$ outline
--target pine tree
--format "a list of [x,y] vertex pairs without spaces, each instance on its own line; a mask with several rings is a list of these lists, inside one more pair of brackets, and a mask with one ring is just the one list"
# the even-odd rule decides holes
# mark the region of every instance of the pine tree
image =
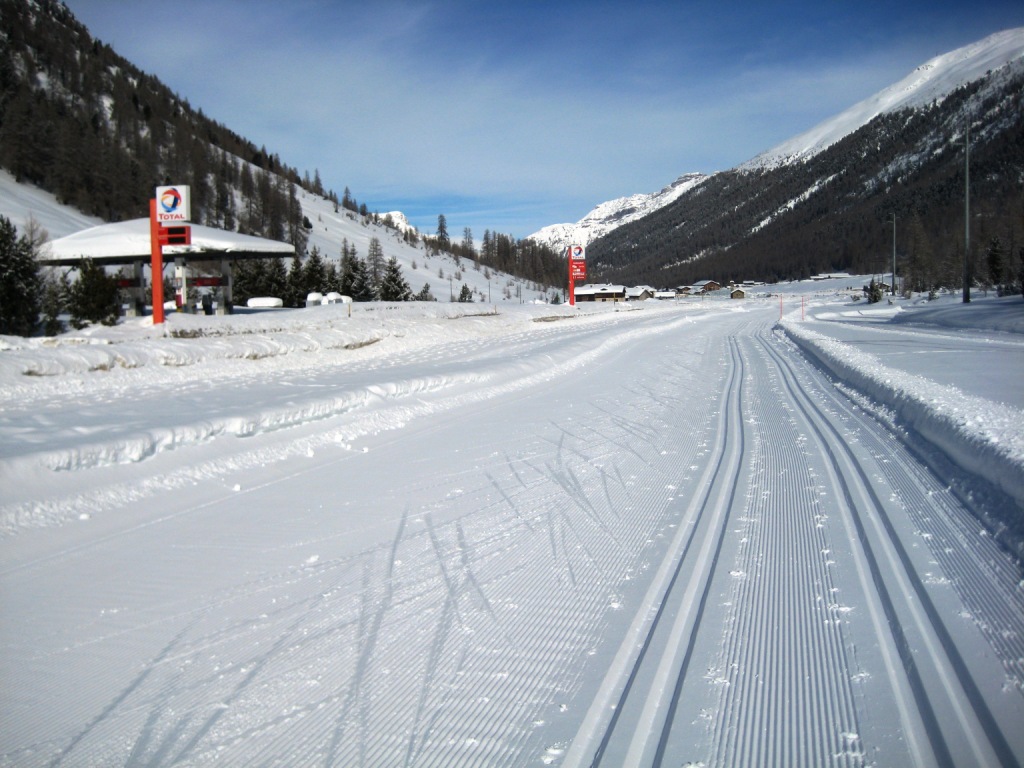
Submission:
[[1006,251],[999,237],[994,235],[991,240],[986,255],[986,259],[988,270],[988,274],[992,284],[1000,288],[1004,283],[1004,272],[1006,264]]
[[297,192],[296,184],[287,184],[287,206],[288,241],[295,247],[297,253],[305,252],[309,234]]
[[305,275],[305,286],[307,291],[326,292],[328,289],[327,271],[320,253],[318,247],[314,245],[307,259],[304,267]]
[[380,301],[409,301],[412,297],[411,289],[403,276],[396,257],[392,256],[387,262],[384,271],[379,292]]
[[7,217],[0,216],[0,334],[28,336],[33,333],[38,323],[40,307],[41,279],[34,249],[26,236],[18,237],[16,228]]
[[305,306],[305,300],[308,292],[306,288],[304,271],[300,256],[296,253],[293,257],[291,266],[287,276],[284,304],[290,307],[301,307]]
[[439,214],[438,219],[436,237],[440,248],[446,251],[450,249],[450,241],[447,228],[446,218],[443,214]]
[[327,292],[334,292],[341,293],[340,278],[337,264],[333,261],[328,261],[326,265],[325,276],[325,285]]
[[368,280],[365,263],[356,256],[352,256],[350,264],[351,280],[348,295],[355,301],[373,301],[376,296]]
[[876,282],[874,278],[872,278],[868,286],[864,289],[869,303],[876,303],[880,302],[884,294],[880,283]]
[[42,281],[42,295],[41,308],[43,316],[43,333],[47,336],[55,336],[64,331],[66,327],[60,317],[66,308],[69,290],[66,273],[59,273],[53,269],[49,269],[44,275]]
[[284,262],[281,257],[275,257],[265,263],[263,278],[260,285],[261,291],[259,295],[263,296],[278,297],[283,299],[287,292],[288,286],[288,277]]
[[473,303],[473,297],[472,292],[467,285],[463,283],[458,299],[458,302],[467,303]]
[[355,267],[354,262],[357,258],[354,249],[350,251],[347,239],[344,239],[342,244],[340,265],[338,278],[339,286],[338,291],[343,295],[354,296],[352,291],[355,275]]
[[231,263],[233,300],[240,306],[244,306],[248,299],[258,295],[256,287],[256,279],[257,265],[262,265],[263,260],[236,260]]
[[367,278],[373,291],[376,296],[381,296],[382,285],[386,266],[382,244],[377,237],[372,237],[370,241],[366,265]]
[[119,308],[117,281],[91,260],[85,260],[80,264],[78,279],[69,287],[68,304],[71,325],[78,330],[91,323],[98,322],[108,326],[116,324]]
[[436,300],[431,291],[429,283],[425,283],[422,289],[414,296],[414,300],[419,301],[434,301]]

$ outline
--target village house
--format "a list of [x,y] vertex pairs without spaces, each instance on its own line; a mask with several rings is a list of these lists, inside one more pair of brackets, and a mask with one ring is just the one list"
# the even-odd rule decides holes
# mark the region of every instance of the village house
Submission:
[[694,284],[692,288],[692,293],[699,294],[704,294],[720,290],[722,286],[720,283],[714,280],[703,280]]
[[649,299],[654,297],[655,293],[655,289],[649,286],[638,286],[634,287],[626,288],[626,297],[628,301],[640,301]]
[[626,300],[626,289],[623,285],[600,284],[584,284],[583,286],[574,286],[574,294],[576,302],[620,302]]

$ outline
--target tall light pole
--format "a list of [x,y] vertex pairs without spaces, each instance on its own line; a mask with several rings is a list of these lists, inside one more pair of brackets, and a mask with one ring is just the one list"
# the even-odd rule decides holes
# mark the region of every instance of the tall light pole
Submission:
[[970,291],[970,258],[969,195],[969,130],[970,116],[968,112],[965,122],[965,246],[963,276],[963,285],[962,302],[967,304],[971,302]]
[[893,234],[892,265],[892,276],[891,295],[895,297],[897,292],[896,289],[896,216],[894,212],[892,215]]

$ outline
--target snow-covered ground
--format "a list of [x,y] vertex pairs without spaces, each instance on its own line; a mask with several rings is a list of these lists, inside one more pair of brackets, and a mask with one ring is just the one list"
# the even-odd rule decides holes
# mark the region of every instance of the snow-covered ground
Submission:
[[448,304],[326,306],[213,317],[172,314],[163,330],[141,320],[44,339],[3,339],[0,363],[0,764],[11,765],[763,765],[1015,764],[1024,760],[1024,596],[1019,567],[1008,552],[1020,541],[1024,303],[1018,298],[866,305],[852,300],[864,279],[779,285],[771,298],[579,306]]

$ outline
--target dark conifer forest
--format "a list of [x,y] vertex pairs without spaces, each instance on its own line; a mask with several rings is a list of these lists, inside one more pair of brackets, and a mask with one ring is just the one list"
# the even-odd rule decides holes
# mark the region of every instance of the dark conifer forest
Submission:
[[[323,184],[319,171],[301,173],[265,147],[258,147],[190,105],[188,101],[96,39],[59,0],[0,0],[0,166],[10,171],[19,182],[30,183],[52,193],[63,203],[109,222],[148,216],[147,202],[157,185],[189,184],[194,222],[291,243],[304,255],[307,229],[298,195],[301,188],[362,216],[388,224],[345,189],[341,198]],[[486,253],[459,253],[486,265],[544,285],[562,285],[565,260],[550,247],[502,235],[493,236],[499,245]]]

